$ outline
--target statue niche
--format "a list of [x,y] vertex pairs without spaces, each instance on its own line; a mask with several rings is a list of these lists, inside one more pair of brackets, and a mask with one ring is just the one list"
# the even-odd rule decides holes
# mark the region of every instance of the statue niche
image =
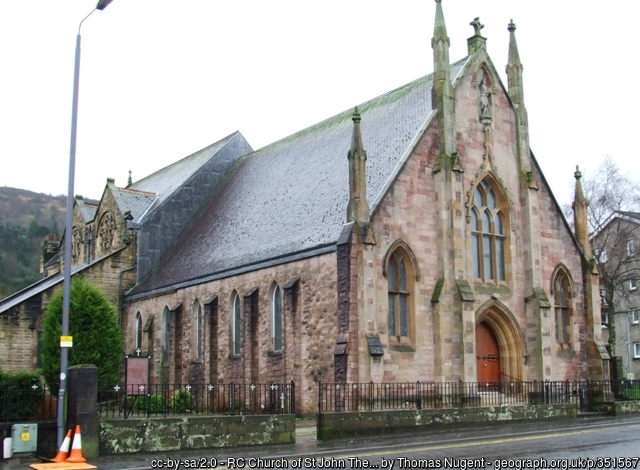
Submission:
[[487,118],[491,119],[491,101],[492,97],[491,84],[488,75],[484,69],[485,68],[481,68],[479,72],[478,87],[479,111],[481,121],[483,121]]

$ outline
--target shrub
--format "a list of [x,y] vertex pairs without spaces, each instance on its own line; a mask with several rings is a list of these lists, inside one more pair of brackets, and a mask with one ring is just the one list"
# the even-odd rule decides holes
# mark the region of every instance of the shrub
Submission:
[[5,373],[0,370],[0,401],[3,405],[0,409],[0,419],[5,420],[11,420],[37,417],[44,402],[44,389],[42,385],[38,374],[29,372],[9,373]]
[[145,413],[146,413],[148,409],[150,413],[155,414],[164,412],[165,408],[165,402],[164,397],[160,395],[155,394],[150,396],[141,396],[135,401],[134,408],[135,411]]
[[172,395],[170,399],[170,404],[172,409],[177,413],[181,413],[190,412],[192,409],[193,399],[193,395],[189,391],[185,390],[176,390]]
[[[112,388],[119,380],[123,354],[123,341],[121,332],[117,322],[116,308],[99,289],[80,277],[74,277],[71,284],[69,322],[69,333],[73,338],[73,347],[68,350],[68,365],[93,364],[98,368],[98,390],[106,390]],[[63,298],[63,293],[61,289],[54,294],[46,311],[43,326],[41,357],[43,375],[53,394],[57,394],[59,385],[60,363],[60,344]]]

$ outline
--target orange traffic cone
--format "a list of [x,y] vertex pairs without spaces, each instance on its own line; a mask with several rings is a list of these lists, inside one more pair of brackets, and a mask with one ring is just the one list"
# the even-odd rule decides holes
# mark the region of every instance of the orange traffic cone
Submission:
[[78,424],[76,427],[75,434],[73,439],[73,443],[69,457],[66,460],[66,462],[73,463],[82,463],[87,462],[82,453],[81,436],[80,426]]
[[72,433],[72,431],[70,428],[57,454],[52,460],[52,461],[57,463],[64,462],[67,458],[69,454],[69,450]]

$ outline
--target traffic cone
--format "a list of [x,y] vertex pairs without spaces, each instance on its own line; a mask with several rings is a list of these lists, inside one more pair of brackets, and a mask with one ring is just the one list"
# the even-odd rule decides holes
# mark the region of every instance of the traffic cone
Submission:
[[82,453],[81,436],[80,426],[77,424],[73,440],[73,443],[69,457],[66,460],[66,462],[73,463],[82,463],[87,462]]
[[57,463],[64,462],[67,458],[69,454],[69,450],[72,433],[72,431],[70,428],[57,454],[52,460],[52,461]]

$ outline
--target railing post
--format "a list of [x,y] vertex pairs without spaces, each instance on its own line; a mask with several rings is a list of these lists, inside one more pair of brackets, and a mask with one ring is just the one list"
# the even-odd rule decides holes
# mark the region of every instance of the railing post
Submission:
[[374,389],[374,385],[373,381],[370,381],[369,388],[369,411],[372,411],[374,402],[374,398],[373,393]]
[[230,407],[230,414],[233,415],[235,414],[235,386],[234,382],[231,382],[229,388],[229,395],[230,403],[229,401]]
[[295,384],[293,380],[291,381],[290,398],[290,402],[289,400],[290,406],[290,414],[294,414],[295,416],[295,408],[296,410],[295,403]]
[[316,440],[322,440],[322,392],[322,382],[318,380],[318,409],[316,423]]
[[420,381],[417,381],[417,388],[416,386],[417,393],[416,406],[418,410],[421,410],[422,408],[422,401],[421,386]]

